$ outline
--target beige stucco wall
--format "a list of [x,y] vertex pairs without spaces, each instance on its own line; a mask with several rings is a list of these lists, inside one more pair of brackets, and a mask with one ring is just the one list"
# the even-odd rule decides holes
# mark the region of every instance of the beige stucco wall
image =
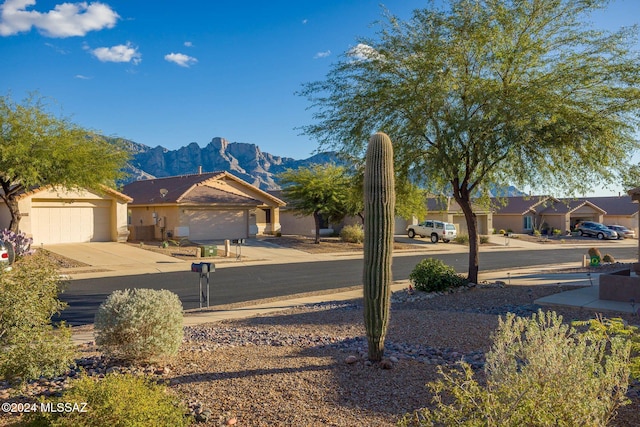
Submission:
[[[111,193],[101,193],[88,190],[59,190],[47,188],[24,196],[19,199],[18,206],[22,217],[18,228],[27,235],[37,241],[37,236],[33,236],[34,229],[32,225],[33,205],[34,201],[41,203],[49,202],[53,204],[60,203],[66,203],[78,205],[104,205],[106,201],[109,205],[110,217],[110,228],[109,232],[112,241],[125,242],[128,234],[127,219],[127,201],[116,196]],[[3,229],[8,227],[11,219],[7,206],[3,203],[0,209],[0,225]]]

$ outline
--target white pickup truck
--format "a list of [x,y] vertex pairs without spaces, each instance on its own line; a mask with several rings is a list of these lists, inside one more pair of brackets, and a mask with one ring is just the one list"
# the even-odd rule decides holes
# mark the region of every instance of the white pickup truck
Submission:
[[407,228],[408,237],[413,238],[417,235],[421,237],[430,236],[431,242],[436,243],[441,240],[446,243],[447,243],[456,238],[457,234],[457,231],[454,224],[444,222],[435,220],[427,220],[418,224],[410,225]]

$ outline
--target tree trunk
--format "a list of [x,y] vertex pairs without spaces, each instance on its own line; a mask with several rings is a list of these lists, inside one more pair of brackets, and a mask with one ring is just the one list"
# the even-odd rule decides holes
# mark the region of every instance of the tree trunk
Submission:
[[19,223],[22,217],[19,210],[18,202],[15,197],[9,196],[5,201],[10,212],[11,218],[9,228],[13,233],[18,233],[19,229]]
[[314,219],[315,223],[315,244],[320,244],[320,222],[321,218],[319,212],[316,210],[313,214]]
[[464,213],[469,235],[469,251],[468,274],[468,280],[473,283],[478,283],[479,261],[478,257],[479,249],[479,241],[477,221],[477,217],[473,210],[471,202],[471,198],[468,190],[465,188],[454,193],[454,198]]

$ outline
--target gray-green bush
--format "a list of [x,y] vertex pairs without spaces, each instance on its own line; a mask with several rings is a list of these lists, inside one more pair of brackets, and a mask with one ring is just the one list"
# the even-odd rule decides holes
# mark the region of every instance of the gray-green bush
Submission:
[[[629,370],[630,341],[617,336],[596,339],[594,334],[582,334],[562,322],[562,317],[550,312],[539,312],[530,318],[523,318],[510,314],[500,320],[498,328],[493,336],[493,345],[487,356],[485,369],[486,385],[481,385],[474,378],[474,373],[467,364],[461,363],[462,370],[440,371],[442,378],[427,385],[434,393],[434,409],[423,409],[406,416],[399,424],[427,426],[436,425],[487,426],[603,426],[608,424],[620,406],[627,403],[625,395],[628,386]],[[454,400],[452,404],[445,400],[445,395]]]
[[439,259],[429,258],[425,258],[417,264],[409,275],[409,279],[417,290],[429,292],[442,291],[464,285],[466,281],[462,276],[458,275],[452,267],[447,265]]
[[[41,402],[56,408],[58,404],[78,404],[78,411],[38,412],[28,415],[27,426],[74,427],[117,426],[127,427],[158,426],[188,426],[192,420],[187,414],[187,409],[168,388],[143,377],[139,377],[129,374],[121,375],[112,373],[99,380],[85,376],[79,379],[59,398],[42,399]],[[81,404],[86,403],[86,407]]]
[[54,264],[40,254],[22,257],[13,265],[13,269],[9,271],[0,270],[0,378],[23,381],[44,376],[50,377],[58,375],[67,370],[74,360],[75,352],[69,328],[62,324],[54,328],[51,322],[52,315],[60,312],[66,305],[57,298],[64,286]]
[[358,224],[354,224],[352,225],[348,225],[344,226],[340,232],[340,236],[342,241],[352,243],[362,243],[364,240],[364,230],[362,226]]
[[107,356],[135,363],[144,362],[162,361],[175,355],[178,351],[183,338],[183,312],[182,305],[177,295],[167,290],[135,289],[114,292],[100,306],[95,318],[95,336],[97,345]]

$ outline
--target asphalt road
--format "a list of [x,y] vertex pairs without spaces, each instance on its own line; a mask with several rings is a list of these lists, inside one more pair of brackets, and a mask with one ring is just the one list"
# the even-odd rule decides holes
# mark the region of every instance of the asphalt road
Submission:
[[[344,259],[332,261],[231,267],[217,269],[211,276],[210,293],[211,305],[227,304],[315,291],[337,289],[361,284],[362,259]],[[185,309],[199,308],[199,274],[190,272],[176,272],[77,280],[72,281],[60,298],[69,305],[56,320],[64,320],[72,326],[93,323],[95,314],[99,306],[114,290],[137,288],[167,289],[176,293],[180,298]],[[507,252],[503,251],[480,251],[479,258],[481,271],[579,261],[585,252],[585,248],[564,248],[558,249]],[[395,280],[407,279],[414,266],[426,255],[396,256],[393,261],[393,274]],[[461,273],[466,273],[468,266],[468,253],[430,254],[431,257],[440,259]],[[606,250],[617,259],[635,258],[638,247],[621,247]]]

